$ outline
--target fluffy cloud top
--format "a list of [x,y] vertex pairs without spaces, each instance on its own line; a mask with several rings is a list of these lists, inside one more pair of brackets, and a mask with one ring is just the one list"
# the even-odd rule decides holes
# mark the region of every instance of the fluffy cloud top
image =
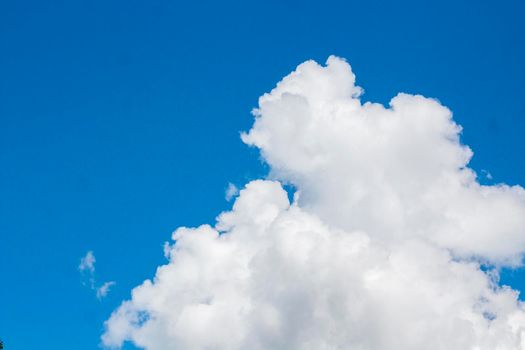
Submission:
[[[158,268],[154,281],[148,280],[134,289],[130,300],[123,302],[106,323],[103,344],[117,347],[128,340],[148,350],[185,349],[255,349],[456,350],[525,350],[525,309],[514,290],[498,285],[498,267],[520,265],[525,248],[525,191],[520,186],[481,186],[467,164],[473,152],[459,141],[460,127],[452,121],[451,112],[435,100],[401,93],[391,100],[389,107],[360,101],[361,92],[349,65],[342,59],[330,57],[325,68],[312,61],[305,62],[260,99],[253,128],[241,137],[245,143],[258,147],[271,169],[270,180],[252,181],[240,192],[231,211],[220,214],[215,227],[179,228],[173,235],[174,242],[166,248],[169,263]],[[280,184],[291,183],[297,190],[292,204]],[[480,268],[480,263],[489,264],[492,269]]]
[[451,120],[451,112],[435,100],[413,95],[399,94],[390,101],[390,108],[371,103],[362,104],[358,98],[361,90],[353,86],[355,78],[347,63],[340,59],[331,57],[326,68],[310,61],[300,65],[296,71],[280,82],[272,92],[261,97],[254,127],[242,138],[246,143],[259,147],[265,160],[269,163],[275,176],[296,185],[301,195],[299,205],[320,216],[329,223],[348,230],[364,230],[373,238],[394,243],[411,238],[423,238],[464,257],[475,256],[497,263],[518,263],[525,244],[525,193],[521,187],[495,186],[482,186],[476,182],[476,174],[466,166],[473,152],[459,142],[460,127]]

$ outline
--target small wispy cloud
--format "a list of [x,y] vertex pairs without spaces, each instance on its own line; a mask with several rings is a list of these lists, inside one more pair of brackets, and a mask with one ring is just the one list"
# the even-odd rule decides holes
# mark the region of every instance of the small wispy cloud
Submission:
[[93,274],[95,269],[94,265],[96,261],[96,259],[92,251],[88,251],[84,257],[82,257],[79,266],[79,270],[82,271],[89,271]]
[[232,200],[231,199],[239,194],[239,189],[234,184],[230,183],[228,183],[228,186],[225,192],[225,199],[228,201]]
[[104,298],[109,292],[111,287],[112,286],[116,284],[116,282],[112,281],[108,282],[106,282],[101,286],[97,288],[96,293],[97,298],[100,299]]
[[[78,268],[84,278],[87,278],[90,289],[95,291],[98,299],[101,299],[107,295],[110,291],[110,287],[117,283],[113,281],[103,283],[102,285],[98,287],[96,286],[95,271],[95,267],[96,259],[94,255],[93,251],[89,250],[81,259]],[[83,283],[85,286],[86,284],[84,281]]]
[[491,173],[484,169],[482,169],[481,172],[485,177],[486,179],[491,180],[493,179],[493,177]]
[[94,289],[95,280],[94,279],[95,269],[95,265],[96,259],[92,251],[88,251],[85,256],[84,256],[80,259],[80,263],[78,267],[79,271],[84,275],[88,275],[88,278],[91,289]]

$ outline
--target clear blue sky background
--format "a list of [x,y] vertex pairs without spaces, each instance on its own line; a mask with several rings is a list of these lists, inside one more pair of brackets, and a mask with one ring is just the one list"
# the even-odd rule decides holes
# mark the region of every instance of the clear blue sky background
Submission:
[[[323,62],[332,53],[348,59],[365,91],[364,99],[385,103],[399,91],[437,97],[455,113],[455,118],[464,128],[463,140],[476,152],[471,166],[491,172],[494,181],[525,185],[525,3],[521,1],[331,1],[324,2],[264,1],[219,1],[50,0],[46,1],[2,0],[0,6],[0,335],[8,349],[97,349],[104,320],[121,301],[129,296],[130,289],[153,275],[155,267],[163,262],[162,245],[177,226],[212,223],[219,212],[229,207],[223,195],[228,182],[240,185],[267,172],[255,152],[242,144],[238,136],[253,123],[249,113],[259,97],[299,63],[310,58]],[[83,283],[76,266],[87,250],[93,250],[97,259],[97,280],[118,282],[107,298],[99,301]],[[525,291],[525,272],[505,272],[504,281]]]

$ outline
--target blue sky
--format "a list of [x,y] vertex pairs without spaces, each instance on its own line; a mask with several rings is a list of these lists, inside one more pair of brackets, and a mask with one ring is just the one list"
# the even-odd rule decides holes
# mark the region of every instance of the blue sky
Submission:
[[[76,1],[4,1],[0,6],[0,243],[0,337],[9,349],[96,349],[104,321],[136,285],[153,276],[156,267],[164,262],[162,246],[176,227],[212,223],[219,212],[231,206],[223,197],[229,181],[240,186],[267,173],[255,150],[244,146],[238,134],[252,125],[251,109],[257,105],[257,98],[301,62],[311,58],[323,63],[331,53],[347,58],[365,92],[364,99],[386,103],[399,91],[436,97],[453,111],[455,120],[464,127],[463,141],[474,149],[473,169],[490,171],[491,183],[525,184],[525,142],[525,40],[524,3],[520,1],[445,1],[433,2],[403,1],[278,2]],[[118,282],[105,299],[100,300],[85,286],[77,268],[81,257],[89,250],[95,251],[97,280]],[[506,272],[502,280],[525,291],[525,271]]]

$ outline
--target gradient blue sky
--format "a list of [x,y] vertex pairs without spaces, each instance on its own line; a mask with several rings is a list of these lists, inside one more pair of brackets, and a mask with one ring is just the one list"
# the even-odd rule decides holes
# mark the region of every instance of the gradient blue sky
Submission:
[[[385,103],[399,91],[436,97],[453,111],[457,122],[464,126],[463,141],[474,149],[473,169],[490,171],[494,179],[482,181],[525,185],[525,3],[521,1],[359,1],[297,2],[293,1],[225,2],[88,0],[35,1],[3,0],[0,6],[0,336],[8,349],[97,349],[104,319],[128,295],[132,287],[153,276],[155,267],[163,263],[162,244],[178,226],[213,222],[216,215],[230,205],[223,198],[228,182],[241,185],[266,173],[255,150],[245,147],[239,139],[239,131],[249,129],[257,99],[300,62],[312,58],[322,62],[332,53],[348,59],[365,91],[364,99]],[[101,301],[83,283],[77,267],[81,256],[92,249],[97,259],[96,276],[99,281],[116,280],[117,286]],[[525,291],[525,271],[505,271],[503,281]]]

